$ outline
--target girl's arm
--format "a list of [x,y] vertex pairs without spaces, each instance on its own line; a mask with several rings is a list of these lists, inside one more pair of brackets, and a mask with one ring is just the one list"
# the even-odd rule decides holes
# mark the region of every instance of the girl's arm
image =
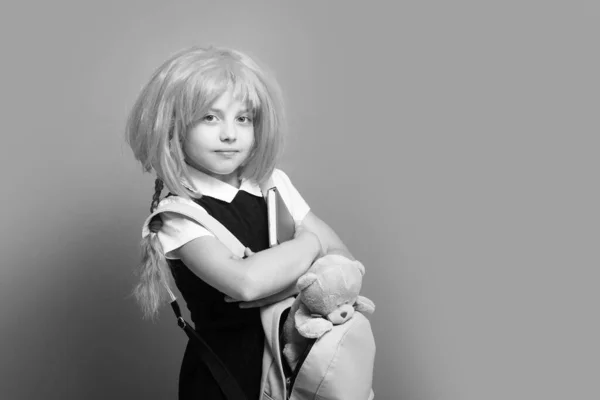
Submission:
[[296,295],[299,293],[296,283],[294,283],[287,288],[279,292],[269,296],[263,298],[248,302],[241,302],[237,299],[226,296],[225,301],[228,302],[234,302],[239,303],[239,308],[248,308],[261,307],[266,306]]
[[214,237],[210,236],[199,237],[185,244],[175,251],[175,255],[179,257],[197,276],[213,287],[231,297],[243,301],[252,301],[269,296],[288,288],[309,268],[313,261],[321,253],[321,245],[317,236],[309,230],[302,229],[295,238],[272,248],[258,252],[249,257],[242,259],[235,257],[227,247]]
[[346,257],[352,260],[356,260],[354,258],[342,241],[332,228],[310,211],[302,221],[302,226],[306,229],[314,233],[319,239],[322,245],[324,254],[338,254]]
[[[302,221],[300,229],[305,229],[316,234],[322,245],[322,252],[318,255],[331,254],[338,254],[353,260],[354,258],[335,231],[313,213],[309,212]],[[279,292],[267,297],[248,302],[241,302],[239,307],[243,308],[260,307],[265,306],[297,294],[298,290],[295,283]],[[235,302],[240,300],[235,298],[225,298],[229,302]]]

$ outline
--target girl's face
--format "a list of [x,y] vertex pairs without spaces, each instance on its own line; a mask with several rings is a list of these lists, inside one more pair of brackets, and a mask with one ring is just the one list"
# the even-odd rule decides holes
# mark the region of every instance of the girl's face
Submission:
[[239,187],[238,169],[248,157],[254,142],[254,122],[252,118],[252,113],[245,104],[235,99],[229,90],[214,101],[201,121],[188,132],[183,144],[183,150],[188,164],[197,169],[226,183]]

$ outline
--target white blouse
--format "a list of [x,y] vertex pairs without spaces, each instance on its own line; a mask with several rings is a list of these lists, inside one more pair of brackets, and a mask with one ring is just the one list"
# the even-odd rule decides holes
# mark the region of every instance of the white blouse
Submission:
[[[210,231],[194,221],[180,214],[169,212],[161,213],[163,224],[158,234],[158,238],[162,246],[166,259],[178,259],[172,252],[192,240],[204,236],[214,236]],[[189,168],[191,183],[196,193],[218,199],[230,203],[240,189],[256,196],[264,196],[259,186],[252,182],[247,180],[242,181],[239,189],[201,172],[195,169]],[[297,223],[301,222],[311,209],[283,171],[275,169],[272,176],[273,182],[285,200],[290,212]]]

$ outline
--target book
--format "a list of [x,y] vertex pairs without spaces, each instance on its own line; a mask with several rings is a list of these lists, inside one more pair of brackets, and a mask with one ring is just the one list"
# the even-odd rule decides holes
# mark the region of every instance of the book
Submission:
[[293,217],[277,189],[274,187],[267,191],[268,233],[269,231],[269,247],[275,246],[293,238],[295,233],[295,222]]

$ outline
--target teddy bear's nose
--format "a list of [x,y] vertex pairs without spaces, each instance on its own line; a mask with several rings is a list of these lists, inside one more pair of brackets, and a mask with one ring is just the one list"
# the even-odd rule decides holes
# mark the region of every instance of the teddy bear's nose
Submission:
[[347,314],[347,312],[343,311],[345,312],[343,312],[340,314],[342,318],[346,318]]

